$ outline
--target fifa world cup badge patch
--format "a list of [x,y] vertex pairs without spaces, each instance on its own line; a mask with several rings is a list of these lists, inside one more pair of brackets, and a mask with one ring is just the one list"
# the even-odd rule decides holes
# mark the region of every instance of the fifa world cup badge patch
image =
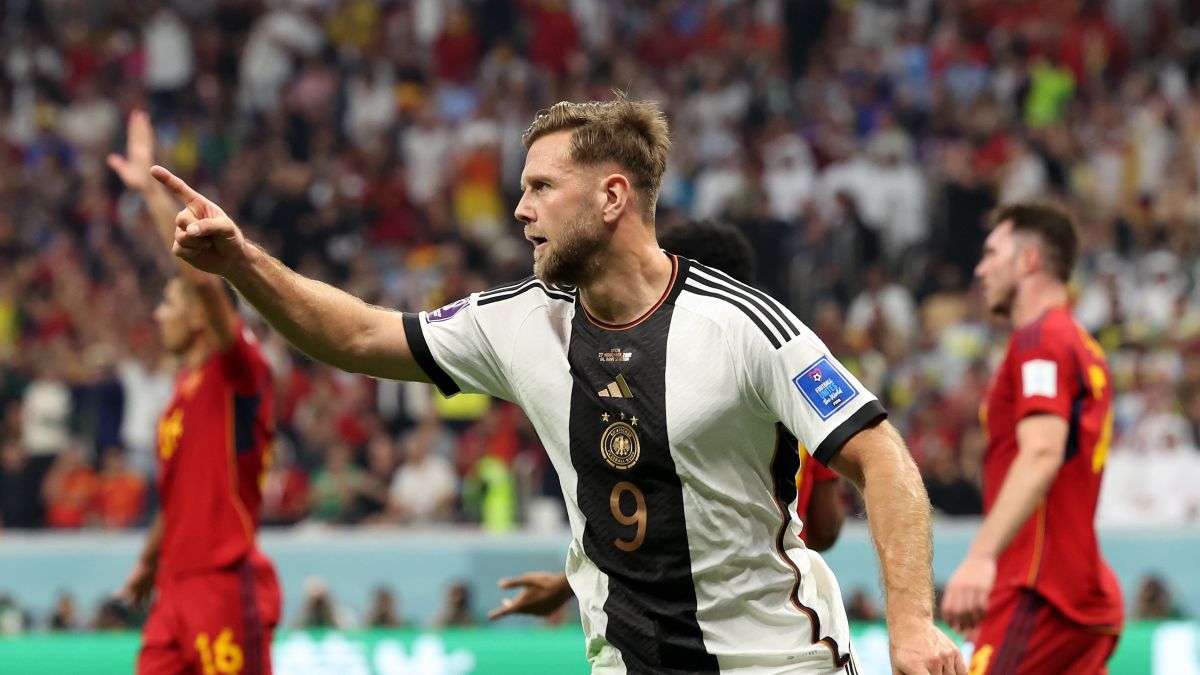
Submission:
[[828,419],[849,402],[858,396],[859,392],[848,380],[845,376],[832,365],[827,357],[822,357],[794,377],[792,381],[805,399],[822,420]]
[[470,303],[470,298],[464,298],[427,313],[426,318],[427,323],[445,321],[451,318]]

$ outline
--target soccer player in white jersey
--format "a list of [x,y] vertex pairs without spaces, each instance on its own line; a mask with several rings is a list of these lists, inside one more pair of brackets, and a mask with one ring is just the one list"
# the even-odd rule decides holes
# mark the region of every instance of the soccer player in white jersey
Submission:
[[461,391],[486,393],[520,404],[536,428],[559,474],[573,534],[565,569],[581,608],[587,655],[594,673],[853,673],[848,624],[835,576],[818,555],[805,549],[789,507],[795,496],[795,460],[778,451],[777,438],[789,429],[812,456],[849,478],[863,491],[885,585],[893,670],[899,674],[966,674],[956,645],[933,624],[930,510],[915,464],[877,401],[786,308],[768,296],[708,268],[665,254],[656,243],[653,214],[670,147],[666,120],[654,103],[619,99],[602,103],[560,103],[539,114],[523,138],[528,151],[516,214],[534,248],[534,276],[424,313],[400,313],[370,306],[339,290],[296,274],[250,242],[219,207],[158,166],[153,174],[188,205],[177,219],[175,254],[201,269],[222,275],[289,341],[312,357],[343,369],[387,378],[432,382],[449,396]]

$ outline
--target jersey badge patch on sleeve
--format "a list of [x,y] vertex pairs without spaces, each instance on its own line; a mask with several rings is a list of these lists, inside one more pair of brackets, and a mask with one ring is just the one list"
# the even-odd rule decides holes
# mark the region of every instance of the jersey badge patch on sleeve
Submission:
[[792,381],[808,403],[822,420],[828,419],[858,395],[858,390],[833,366],[828,357],[822,357],[795,376]]
[[426,319],[429,323],[445,321],[451,318],[470,303],[470,298],[464,298],[427,313]]
[[1034,359],[1022,363],[1021,370],[1022,389],[1024,398],[1037,397],[1055,398],[1057,394],[1057,365],[1054,361],[1043,359]]

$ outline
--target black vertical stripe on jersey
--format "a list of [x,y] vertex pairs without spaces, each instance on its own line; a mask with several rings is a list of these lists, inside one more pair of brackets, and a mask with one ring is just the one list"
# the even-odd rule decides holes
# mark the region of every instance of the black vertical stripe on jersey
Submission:
[[1031,636],[1036,625],[1038,616],[1044,604],[1042,597],[1030,590],[1023,589],[1018,597],[1017,605],[1012,614],[1001,645],[995,656],[991,672],[997,675],[1009,675],[1018,672]]
[[[680,282],[659,309],[631,328],[611,331],[591,324],[580,307],[574,317],[568,355],[573,382],[569,427],[571,461],[578,475],[577,503],[586,519],[582,540],[585,553],[608,578],[608,596],[603,608],[607,616],[606,640],[619,650],[629,673],[718,673],[718,660],[708,652],[696,617],[697,601],[692,575],[681,481],[671,454],[666,419],[666,347],[675,298]],[[647,527],[642,547],[628,553],[616,547],[615,539],[633,540],[637,527],[621,525],[614,518],[609,500],[615,486],[624,480],[634,484],[645,495]],[[601,453],[601,439],[608,426],[620,420],[623,412],[626,422],[638,417],[636,430],[640,440],[640,459],[624,471],[609,467]],[[637,399],[601,398],[597,393],[619,374],[624,376]],[[617,346],[633,354],[629,362],[601,363],[597,355]],[[634,497],[625,492],[620,509],[626,514],[634,511]]]
[[255,432],[261,398],[257,393],[249,395],[235,394],[233,407],[234,411],[234,435],[236,452],[241,453],[253,450],[255,446]]
[[1081,423],[1085,398],[1089,395],[1088,384],[1084,372],[1084,365],[1076,354],[1076,362],[1078,374],[1079,390],[1072,401],[1071,414],[1069,421],[1069,432],[1065,447],[1064,463],[1080,453],[1081,437]]
[[795,579],[789,597],[790,603],[808,617],[811,626],[810,643],[822,642],[830,649],[835,669],[847,665],[848,655],[844,657],[836,640],[829,637],[822,638],[820,620],[816,611],[800,602],[799,591],[802,581],[799,567],[786,555],[784,539],[791,522],[790,505],[798,498],[797,479],[801,466],[799,441],[780,423],[776,423],[776,445],[771,464],[771,473],[775,500],[780,511],[782,521],[776,535],[775,543],[777,554],[792,571]]

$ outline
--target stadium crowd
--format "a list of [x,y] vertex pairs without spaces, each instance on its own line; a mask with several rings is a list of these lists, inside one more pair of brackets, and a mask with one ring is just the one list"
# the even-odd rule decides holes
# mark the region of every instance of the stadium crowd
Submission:
[[[105,166],[105,155],[122,147],[125,117],[135,107],[151,111],[161,162],[226,205],[251,236],[305,275],[327,280],[381,306],[426,310],[529,272],[530,254],[511,215],[523,157],[520,135],[538,109],[556,100],[603,98],[615,87],[662,102],[672,121],[674,148],[660,203],[659,227],[714,217],[740,226],[758,254],[758,284],[787,302],[885,402],[921,466],[935,507],[947,515],[979,514],[982,390],[1003,346],[970,281],[991,206],[1035,196],[1065,202],[1077,213],[1085,236],[1084,264],[1075,284],[1075,314],[1108,350],[1118,396],[1101,522],[1178,524],[1200,519],[1200,383],[1200,36],[1200,3],[1189,0],[1035,2],[1031,0],[818,1],[436,0],[221,0],[168,2],[35,0],[8,4],[0,21],[0,524],[4,528],[121,528],[145,523],[153,507],[156,419],[172,384],[150,315],[173,264],[153,236],[141,204]],[[295,354],[248,312],[244,319],[264,344],[276,377],[279,436],[265,486],[264,523],[477,523],[493,531],[557,521],[557,486],[537,439],[516,407],[479,396],[443,399],[426,386],[381,382],[334,371]]]

